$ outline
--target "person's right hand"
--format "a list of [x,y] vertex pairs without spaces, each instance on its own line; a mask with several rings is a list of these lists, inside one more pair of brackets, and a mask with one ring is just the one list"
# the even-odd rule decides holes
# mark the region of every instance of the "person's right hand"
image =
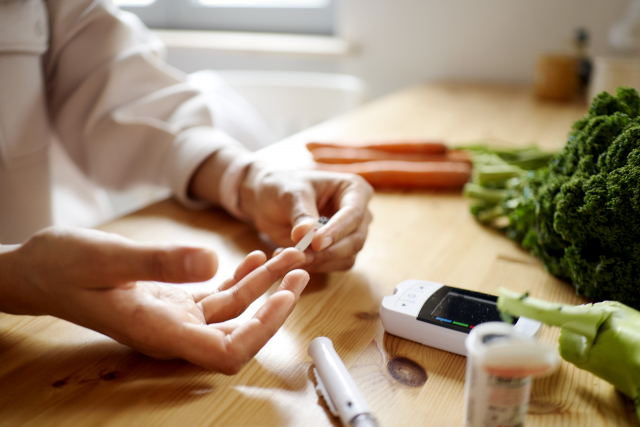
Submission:
[[[178,287],[138,280],[178,283],[203,281],[213,277],[217,268],[217,258],[211,250],[199,247],[139,244],[119,236],[98,231],[67,228],[49,228],[35,235],[26,243],[11,251],[0,253],[0,312],[36,315],[49,314],[95,330],[152,357],[163,358],[182,358],[201,366],[228,374],[237,373],[279,329],[293,309],[309,278],[304,270],[289,271],[305,263],[304,253],[289,248],[267,262],[264,253],[257,251],[249,254],[238,267],[234,275],[215,290],[192,295]],[[287,272],[277,291],[269,297],[252,319],[241,325],[222,323],[237,316]]]

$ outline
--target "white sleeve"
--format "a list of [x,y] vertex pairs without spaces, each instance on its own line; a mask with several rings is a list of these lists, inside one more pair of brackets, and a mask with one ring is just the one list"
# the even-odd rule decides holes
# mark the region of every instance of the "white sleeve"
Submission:
[[213,116],[203,93],[187,81],[186,76],[163,62],[164,45],[133,15],[119,10],[105,0],[51,0],[47,2],[50,24],[50,47],[44,58],[48,103],[52,124],[70,157],[90,179],[107,188],[120,189],[139,183],[169,186],[176,198],[186,205],[198,206],[187,198],[189,179],[204,159],[223,146],[240,144],[226,133],[216,128]]

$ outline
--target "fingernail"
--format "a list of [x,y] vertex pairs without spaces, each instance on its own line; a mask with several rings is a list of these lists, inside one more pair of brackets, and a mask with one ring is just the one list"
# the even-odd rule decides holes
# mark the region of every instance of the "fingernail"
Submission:
[[211,255],[208,251],[200,250],[191,253],[186,256],[184,262],[185,269],[188,275],[193,278],[200,279],[198,278],[206,279],[210,273],[211,267]]
[[310,224],[314,224],[318,221],[312,218],[307,217],[307,218],[301,221],[297,224],[298,226]]
[[321,251],[325,249],[332,244],[333,241],[331,237],[328,237],[324,239],[318,251]]

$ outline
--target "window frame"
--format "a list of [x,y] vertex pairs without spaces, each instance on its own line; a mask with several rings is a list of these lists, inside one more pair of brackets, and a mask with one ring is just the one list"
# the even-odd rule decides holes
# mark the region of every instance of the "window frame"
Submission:
[[325,7],[240,7],[201,5],[197,4],[195,0],[157,0],[150,5],[130,6],[119,6],[120,9],[131,12],[139,16],[146,25],[152,28],[198,30],[264,32],[329,35],[334,35],[336,9],[336,0],[330,0]]

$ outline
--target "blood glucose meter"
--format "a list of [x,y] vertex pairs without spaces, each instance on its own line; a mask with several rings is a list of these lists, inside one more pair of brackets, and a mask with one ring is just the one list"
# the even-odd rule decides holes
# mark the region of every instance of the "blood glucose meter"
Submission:
[[[465,340],[470,331],[479,324],[492,321],[501,321],[497,305],[497,296],[456,288],[433,282],[414,280],[408,280],[397,285],[393,295],[383,298],[380,313],[383,326],[388,333],[433,347],[466,356]],[[539,339],[544,325],[531,319],[520,317],[515,323],[514,328],[523,334]]]

